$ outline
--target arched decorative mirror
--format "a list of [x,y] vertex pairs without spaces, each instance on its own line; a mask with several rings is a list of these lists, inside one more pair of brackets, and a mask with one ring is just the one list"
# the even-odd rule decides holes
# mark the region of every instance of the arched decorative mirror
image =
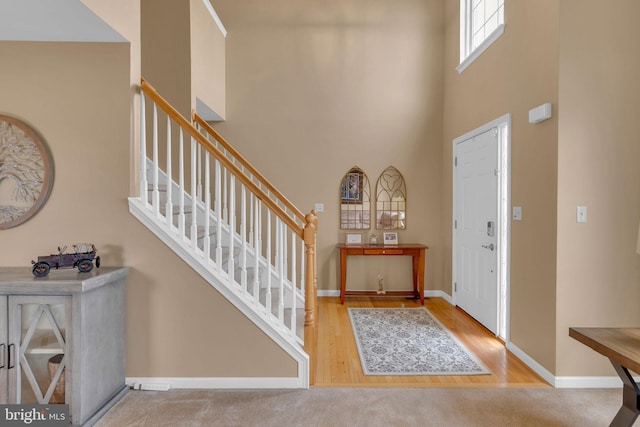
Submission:
[[355,166],[348,171],[344,176],[341,182],[340,195],[340,228],[362,230],[371,228],[371,223],[370,214],[371,210],[370,201],[370,185],[367,175],[359,167]]
[[378,179],[376,187],[376,228],[393,230],[406,228],[406,185],[402,175],[395,167],[391,166],[384,170]]

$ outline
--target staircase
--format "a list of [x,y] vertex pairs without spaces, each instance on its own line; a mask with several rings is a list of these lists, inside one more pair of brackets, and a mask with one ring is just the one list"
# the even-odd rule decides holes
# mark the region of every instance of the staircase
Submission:
[[315,246],[317,219],[314,210],[305,216],[248,162],[203,119],[194,114],[195,126],[181,115],[143,79],[141,85],[140,196],[129,198],[129,211],[135,216],[298,363],[297,387],[305,388],[312,384],[315,370],[316,332],[316,257]]

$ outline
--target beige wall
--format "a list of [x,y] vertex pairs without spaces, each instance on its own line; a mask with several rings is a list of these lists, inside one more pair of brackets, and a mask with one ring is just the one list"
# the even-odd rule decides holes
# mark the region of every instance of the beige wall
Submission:
[[[344,240],[338,221],[340,178],[354,164],[367,171],[372,187],[383,169],[392,164],[404,174],[408,190],[408,229],[400,233],[400,240],[428,243],[427,288],[451,291],[451,140],[506,113],[512,113],[512,204],[524,207],[524,221],[512,223],[511,272],[511,341],[556,375],[613,375],[605,359],[567,337],[568,326],[638,326],[637,303],[640,296],[640,257],[634,251],[640,213],[639,160],[639,59],[631,54],[639,34],[632,20],[640,11],[634,0],[623,0],[612,10],[596,0],[506,1],[507,28],[503,37],[464,72],[457,74],[459,35],[458,2],[406,0],[398,1],[331,0],[320,5],[279,0],[248,5],[231,0],[213,2],[227,29],[227,121],[217,128],[305,211],[321,201],[319,245],[319,289],[337,290],[336,242]],[[39,43],[0,42],[0,112],[24,120],[46,139],[54,158],[56,175],[52,195],[42,211],[23,225],[0,233],[0,266],[29,266],[31,258],[54,251],[56,246],[82,241],[95,242],[105,265],[132,265],[127,291],[127,376],[272,377],[297,375],[295,363],[126,211],[130,185],[132,82],[136,82],[136,41],[131,44]],[[168,12],[157,17],[158,8],[149,12],[163,47],[150,47],[148,79],[187,114],[191,112],[190,85],[188,41],[163,34],[158,24],[167,19],[178,31],[189,35],[188,7],[166,0]],[[348,282],[353,288],[373,285],[378,272],[384,272],[389,288],[409,286],[409,260],[382,260],[351,260]],[[84,1],[127,38],[135,38],[136,24],[98,0]],[[555,117],[538,125],[527,124],[527,110],[545,102],[553,103]],[[575,205],[589,206],[589,223],[575,224]],[[144,0],[142,10],[154,3]]]
[[297,375],[296,363],[128,213],[130,136],[129,127],[131,98],[129,69],[130,53],[129,44],[69,43],[30,43],[0,42],[0,57],[4,58],[0,72],[0,113],[14,116],[25,121],[41,135],[49,146],[55,165],[55,176],[51,197],[40,212],[20,226],[0,232],[0,266],[23,266],[28,273],[31,259],[53,252],[57,246],[87,241],[95,243],[105,266],[131,266],[131,274],[127,280],[127,344],[126,376],[189,377],[276,377]]
[[[380,173],[392,164],[405,176],[408,194],[407,230],[399,232],[400,242],[422,242],[430,246],[427,257],[427,288],[442,288],[441,206],[442,112],[442,0],[365,1],[359,0],[242,2],[231,0],[215,0],[214,6],[229,32],[227,39],[227,120],[215,127],[299,207],[307,213],[317,203],[324,203],[325,212],[319,214],[318,255],[318,287],[322,290],[338,290],[336,243],[344,241],[344,232],[339,229],[339,191],[342,177],[354,164],[366,171],[373,188]],[[376,276],[382,271],[388,289],[409,289],[411,285],[411,259],[355,259],[349,261],[348,287],[377,289]]]
[[[513,205],[523,207],[523,222],[511,222],[510,321],[510,340],[552,373],[555,369],[556,215],[557,137],[559,111],[558,100],[558,0],[546,0],[527,2],[505,0],[506,29],[502,37],[464,71],[459,75],[455,69],[459,62],[459,2],[451,1],[445,2],[444,129],[443,148],[443,224],[442,228],[445,247],[444,290],[451,293],[451,254],[452,180],[452,140],[507,113],[512,113],[511,197]],[[546,102],[553,103],[554,118],[536,125],[528,124],[528,110]]]
[[141,17],[142,76],[185,117],[191,117],[192,108],[191,81],[191,66],[190,0],[141,0]]
[[142,76],[185,117],[190,118],[198,97],[221,117],[225,118],[225,39],[218,29],[202,0],[141,0],[142,21],[141,30],[142,44]]
[[191,29],[191,64],[192,96],[192,106],[195,106],[195,97],[197,97],[222,118],[225,118],[226,99],[225,56],[225,37],[218,28],[202,0],[190,0]]
[[[139,96],[137,96],[141,73],[140,2],[133,2],[129,0],[82,0],[82,2],[120,34],[129,41],[130,51],[130,92],[132,101],[130,118],[131,122],[130,133],[130,140],[134,141],[139,132],[139,117],[135,112],[139,111]],[[131,176],[130,187],[131,194],[138,195],[139,190],[136,184],[139,180],[138,169],[139,161],[135,144],[131,144],[130,154],[130,172]]]
[[[636,41],[640,39],[640,29],[634,21],[640,14],[640,3],[634,0],[615,1],[615,7],[597,0],[561,0],[560,5],[560,85],[561,119],[559,127],[557,325],[557,374],[562,376],[583,375],[614,375],[608,360],[567,336],[570,326],[594,326],[637,327],[640,323],[640,256],[635,252],[640,209],[640,167],[640,119],[640,58]],[[588,223],[576,224],[576,205],[588,206]]]
[[81,0],[85,5],[126,39],[129,41],[132,61],[131,66],[131,74],[135,80],[134,83],[138,83],[138,79],[140,74],[140,3],[128,0]]

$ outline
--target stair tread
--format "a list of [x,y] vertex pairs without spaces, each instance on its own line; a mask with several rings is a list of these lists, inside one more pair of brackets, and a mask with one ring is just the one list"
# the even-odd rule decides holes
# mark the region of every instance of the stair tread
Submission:
[[[180,214],[180,206],[176,204],[172,205],[172,215],[176,216]],[[166,203],[162,203],[159,207],[159,211],[164,215],[166,214]],[[183,209],[183,213],[186,214],[191,214],[192,211],[190,206],[185,205]]]

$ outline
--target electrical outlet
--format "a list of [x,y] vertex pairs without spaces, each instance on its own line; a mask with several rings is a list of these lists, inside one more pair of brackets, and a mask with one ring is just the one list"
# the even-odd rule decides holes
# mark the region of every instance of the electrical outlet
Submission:
[[136,390],[159,391],[168,391],[170,388],[170,384],[166,383],[136,383],[134,384],[133,385],[133,389]]

